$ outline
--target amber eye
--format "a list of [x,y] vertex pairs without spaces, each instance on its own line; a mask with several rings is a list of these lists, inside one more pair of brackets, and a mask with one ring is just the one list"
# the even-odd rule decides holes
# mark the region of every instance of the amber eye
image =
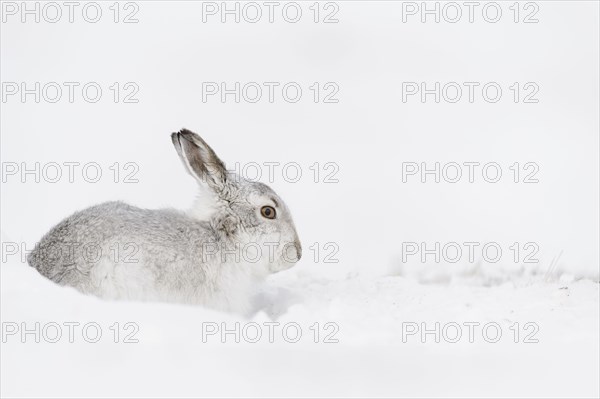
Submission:
[[276,216],[276,212],[274,208],[270,206],[263,206],[261,209],[261,215],[266,218],[269,219],[274,219]]

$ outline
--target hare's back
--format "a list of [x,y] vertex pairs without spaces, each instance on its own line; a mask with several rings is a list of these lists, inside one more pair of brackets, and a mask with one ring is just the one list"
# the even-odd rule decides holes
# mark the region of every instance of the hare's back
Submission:
[[209,231],[204,223],[190,218],[180,211],[168,209],[157,210],[143,209],[121,202],[107,202],[79,211],[65,219],[48,232],[37,245],[28,258],[30,265],[36,268],[44,275],[56,281],[66,270],[73,270],[79,273],[87,273],[97,265],[103,263],[131,263],[143,265],[166,265],[174,260],[193,256],[192,252],[199,247],[201,242],[209,239]]
[[173,209],[163,209],[157,210],[139,208],[122,202],[112,201],[87,208],[72,215],[61,222],[47,235],[51,238],[61,240],[65,238],[74,239],[78,242],[83,243],[90,240],[94,243],[100,243],[106,240],[115,239],[127,240],[136,239],[140,245],[155,244],[166,244],[173,240],[191,239],[203,231],[206,227],[203,223],[190,218],[183,213]]

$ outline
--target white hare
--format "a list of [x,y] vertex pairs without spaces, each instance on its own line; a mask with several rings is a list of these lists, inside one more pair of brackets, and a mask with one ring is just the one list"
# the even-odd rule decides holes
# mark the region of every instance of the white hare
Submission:
[[79,211],[62,221],[48,232],[29,255],[28,262],[42,274],[58,284],[73,286],[82,292],[106,298],[162,301],[198,304],[217,309],[245,312],[249,309],[251,295],[256,284],[269,274],[292,267],[301,258],[301,245],[289,210],[279,196],[265,184],[249,181],[227,170],[224,164],[202,138],[185,129],[171,135],[174,146],[187,170],[198,182],[202,191],[192,210],[185,212],[172,209],[151,210],[138,208],[121,202],[108,202]]

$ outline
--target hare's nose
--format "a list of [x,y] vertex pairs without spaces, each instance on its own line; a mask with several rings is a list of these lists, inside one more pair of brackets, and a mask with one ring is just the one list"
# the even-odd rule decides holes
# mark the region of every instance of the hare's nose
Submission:
[[300,243],[297,239],[294,243],[294,247],[295,245],[298,260],[300,260],[302,255],[302,248]]

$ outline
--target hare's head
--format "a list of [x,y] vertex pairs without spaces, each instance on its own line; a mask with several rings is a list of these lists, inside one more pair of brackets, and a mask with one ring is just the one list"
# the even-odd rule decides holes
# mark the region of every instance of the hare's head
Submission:
[[198,182],[201,189],[199,198],[192,212],[196,218],[207,221],[229,248],[233,245],[240,262],[256,268],[258,273],[274,273],[291,267],[301,258],[301,245],[289,210],[281,198],[268,186],[259,182],[250,181],[226,169],[225,165],[202,138],[189,130],[184,129],[172,135],[172,141],[187,170]]

